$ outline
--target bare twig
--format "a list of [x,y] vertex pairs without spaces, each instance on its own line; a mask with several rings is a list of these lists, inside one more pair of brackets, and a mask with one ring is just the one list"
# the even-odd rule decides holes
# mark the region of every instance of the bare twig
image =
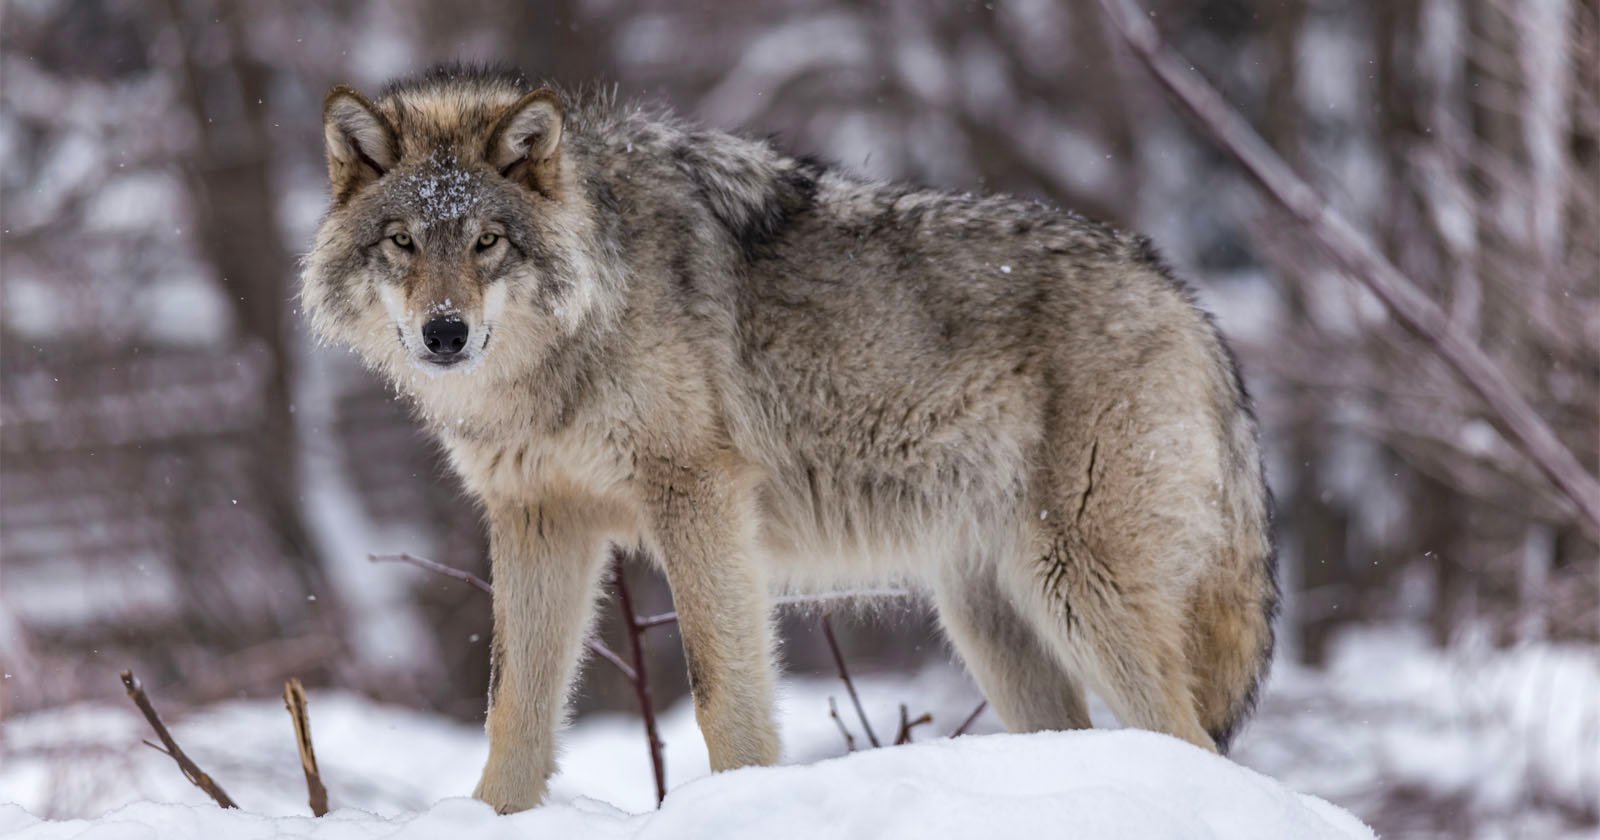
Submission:
[[821,623],[827,643],[838,670],[839,675],[854,706],[868,741],[875,748],[882,746],[871,726],[848,670],[843,655],[831,626],[828,616],[824,615],[821,619]]
[[625,679],[635,683],[640,679],[637,671],[625,661],[622,657],[599,640],[592,639],[587,642],[588,648],[596,655],[620,672]]
[[[369,554],[369,561],[377,563],[386,562],[407,564],[466,583],[487,594],[493,595],[493,586],[472,573],[441,563],[406,553],[379,555]],[[588,649],[622,673],[625,678],[631,681],[637,681],[636,672],[623,658],[599,640],[591,639],[587,642]]]
[[299,678],[291,678],[285,682],[284,698],[293,726],[301,764],[306,780],[310,807],[314,816],[320,817],[328,813],[328,794],[320,776],[312,742],[305,691]]
[[637,622],[641,629],[651,629],[655,627],[676,623],[678,619],[676,611],[668,611],[668,612],[647,616],[638,617]]
[[238,806],[218,784],[186,755],[178,745],[154,708],[139,681],[130,670],[124,670],[120,676],[128,695],[149,723],[164,747],[163,752],[172,757],[188,780],[207,794],[223,808],[237,808]]
[[[909,597],[911,591],[901,588],[875,588],[871,589],[833,591],[798,595],[786,595],[774,599],[773,603],[779,606],[808,605],[818,605],[841,601],[849,601],[863,599],[888,599]],[[492,585],[472,573],[441,563],[406,553],[369,555],[369,561],[407,564],[465,582],[486,593],[493,594]],[[678,615],[674,610],[639,618],[638,622],[643,630],[678,622]]]
[[964,721],[950,735],[951,738],[959,737],[965,734],[977,720],[987,706],[987,700],[980,702]]
[[1300,179],[1231,106],[1196,72],[1165,49],[1153,24],[1131,0],[1101,0],[1101,5],[1129,48],[1214,140],[1253,178],[1264,194],[1300,223],[1350,278],[1362,284],[1384,304],[1392,315],[1456,373],[1462,382],[1485,402],[1492,421],[1574,506],[1577,521],[1593,534],[1600,534],[1600,481],[1590,474],[1505,375],[1499,366],[1443,311],[1322,196]]
[[381,555],[369,554],[369,562],[395,562],[407,564],[470,584],[484,593],[492,594],[493,589],[492,585],[472,573],[441,563],[406,553]]
[[914,719],[909,718],[908,706],[902,702],[899,706],[899,726],[893,745],[900,745],[910,743],[912,739],[912,731],[915,727],[933,723],[932,713],[925,713]]
[[613,578],[629,639],[632,658],[633,683],[641,715],[644,723],[657,796],[658,805],[665,799],[666,783],[661,741],[659,736],[654,706],[648,679],[642,639],[644,629],[639,618],[633,609],[631,598],[625,579],[622,552],[617,552]]
[[855,741],[854,737],[847,727],[839,714],[836,702],[834,697],[830,695],[828,699],[829,713],[839,730],[845,741],[847,752],[853,752],[855,749]]

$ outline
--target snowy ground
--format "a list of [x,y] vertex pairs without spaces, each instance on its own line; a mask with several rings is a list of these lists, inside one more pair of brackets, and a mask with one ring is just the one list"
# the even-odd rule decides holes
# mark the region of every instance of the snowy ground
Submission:
[[0,831],[20,829],[19,838],[76,838],[92,827],[96,838],[274,838],[288,836],[341,840],[345,838],[524,837],[757,838],[768,840],[827,838],[1034,837],[1045,827],[1071,826],[1074,837],[1179,840],[1223,837],[1247,840],[1373,838],[1372,832],[1349,814],[1314,797],[1296,794],[1257,773],[1164,736],[1126,730],[979,736],[863,752],[810,765],[750,769],[697,779],[674,790],[660,810],[631,815],[593,800],[581,799],[506,818],[496,818],[488,806],[465,799],[445,799],[421,813],[388,817],[345,808],[319,820],[304,816],[272,818],[204,806],[133,804],[97,820],[38,823],[14,806],[0,812]]
[[[24,759],[0,771],[0,795],[28,805],[0,807],[0,831],[24,838],[133,838],[344,838],[515,837],[765,838],[1019,837],[1037,835],[1040,826],[1072,826],[1078,838],[1371,838],[1371,832],[1351,815],[1315,797],[1298,794],[1262,775],[1164,736],[1130,730],[937,738],[902,748],[861,751],[842,758],[711,776],[687,704],[679,704],[663,720],[675,787],[661,810],[655,811],[637,720],[605,717],[586,720],[570,733],[552,807],[500,820],[484,805],[458,797],[472,785],[485,751],[480,730],[374,704],[347,694],[319,694],[312,699],[313,727],[323,772],[339,809],[320,821],[308,817],[284,710],[275,702],[238,701],[183,720],[174,733],[248,812],[225,812],[211,805],[153,750],[110,753],[58,767],[98,819],[40,822],[28,810],[49,810],[49,763]],[[142,736],[142,722],[116,708],[71,710],[14,722],[7,727],[7,747],[28,755],[46,743],[122,743]],[[839,735],[824,709],[833,685],[808,681],[791,686],[784,709],[789,738],[804,749],[839,750]],[[888,684],[865,684],[868,697],[887,694]],[[892,731],[888,718],[875,722],[881,734]]]
[[[1160,737],[1127,731],[943,740],[976,700],[975,690],[953,669],[933,669],[913,679],[864,677],[859,684],[880,738],[894,731],[897,702],[935,715],[935,725],[919,729],[916,749],[873,750],[830,762],[845,748],[826,706],[831,694],[849,711],[836,680],[787,679],[781,712],[790,767],[708,777],[706,755],[688,704],[673,706],[662,719],[671,794],[663,811],[652,813],[653,793],[638,719],[609,715],[587,716],[564,735],[562,773],[553,784],[554,808],[500,823],[460,795],[471,790],[486,751],[482,729],[333,692],[313,692],[310,711],[320,764],[338,812],[320,823],[306,818],[304,791],[286,713],[278,700],[228,702],[172,721],[177,739],[251,814],[218,815],[165,757],[137,743],[149,734],[130,706],[79,706],[12,719],[4,724],[0,800],[22,806],[0,811],[0,834],[20,829],[24,837],[77,837],[91,826],[81,821],[34,823],[34,817],[101,817],[103,837],[427,837],[469,830],[489,836],[787,836],[1007,836],[1041,825],[1070,825],[1084,837],[1367,837],[1361,825],[1308,793],[1347,807],[1396,836],[1591,837],[1600,781],[1600,665],[1591,651],[1542,648],[1491,655],[1438,655],[1407,634],[1390,631],[1345,637],[1326,673],[1279,669],[1257,721],[1243,736],[1233,757],[1266,777]],[[994,732],[998,723],[986,715],[974,731]]]

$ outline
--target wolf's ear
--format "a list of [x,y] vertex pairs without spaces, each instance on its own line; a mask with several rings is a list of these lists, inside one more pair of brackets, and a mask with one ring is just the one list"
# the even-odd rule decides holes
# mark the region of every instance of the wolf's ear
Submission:
[[490,136],[487,157],[489,162],[509,178],[522,181],[537,191],[548,193],[553,189],[563,127],[563,110],[560,95],[548,88],[541,88],[523,96],[501,117]]
[[398,140],[390,124],[367,99],[349,87],[340,85],[332,89],[324,101],[324,129],[330,179],[336,201],[342,201],[360,187],[375,180],[395,165],[398,159]]

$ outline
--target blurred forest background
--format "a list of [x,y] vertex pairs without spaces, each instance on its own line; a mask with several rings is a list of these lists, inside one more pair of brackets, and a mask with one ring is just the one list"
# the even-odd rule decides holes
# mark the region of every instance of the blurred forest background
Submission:
[[[394,396],[347,355],[312,345],[296,310],[297,262],[326,203],[319,103],[331,84],[349,82],[371,94],[389,77],[454,58],[505,62],[567,85],[604,81],[718,127],[765,135],[870,176],[1033,197],[1151,235],[1216,314],[1240,356],[1265,429],[1286,595],[1279,671],[1306,686],[1361,682],[1370,694],[1401,681],[1382,657],[1351,661],[1342,641],[1380,631],[1455,669],[1543,653],[1600,661],[1600,550],[1572,512],[1486,418],[1477,398],[1370,296],[1344,280],[1172,106],[1087,0],[976,3],[908,0],[313,2],[15,2],[0,6],[0,648],[6,718],[121,694],[114,673],[130,665],[175,709],[243,696],[274,696],[287,675],[470,721],[481,719],[487,675],[488,599],[471,587],[404,567],[369,564],[367,554],[405,551],[486,575],[485,538],[475,511]],[[1590,0],[1143,0],[1171,45],[1492,355],[1591,473],[1600,459],[1600,14]],[[1528,757],[1511,792],[1426,779],[1349,749],[1342,770],[1300,782],[1388,830],[1509,826],[1511,834],[1596,826],[1594,754],[1576,771]],[[950,660],[925,612],[912,606],[838,622],[854,668],[877,674],[914,673]],[[1275,721],[1321,713],[1318,737],[1348,746],[1370,714],[1327,709],[1352,695],[1286,688],[1240,747],[1282,774],[1296,759],[1267,757]],[[1507,670],[1544,720],[1581,706],[1578,751],[1600,751],[1600,697],[1528,685],[1530,668]],[[785,619],[785,654],[790,671],[824,673],[831,667],[813,616]],[[667,701],[687,690],[674,634],[649,636],[654,691]],[[607,668],[588,669],[579,709],[633,709],[633,690]],[[665,588],[643,566],[629,570],[641,613],[670,608]],[[1402,709],[1415,726],[1469,726]],[[1482,731],[1514,725],[1491,704]],[[1463,750],[1499,743],[1468,727]],[[621,645],[610,608],[603,635]]]

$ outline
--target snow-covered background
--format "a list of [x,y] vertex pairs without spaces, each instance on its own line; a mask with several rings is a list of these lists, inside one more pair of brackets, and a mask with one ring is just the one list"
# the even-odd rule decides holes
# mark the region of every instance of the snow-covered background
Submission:
[[[413,569],[368,563],[368,553],[408,552],[484,574],[480,521],[396,400],[346,356],[308,343],[294,304],[295,264],[325,203],[319,102],[335,82],[374,92],[386,78],[447,58],[505,61],[569,84],[601,80],[719,127],[764,134],[870,176],[1037,197],[1152,236],[1217,317],[1239,355],[1264,427],[1286,596],[1273,679],[1233,758],[1272,782],[1133,734],[939,742],[979,699],[920,605],[834,619],[880,733],[893,730],[899,703],[936,719],[915,732],[928,749],[801,768],[844,751],[826,697],[845,703],[813,613],[785,618],[787,769],[691,784],[654,819],[650,781],[632,689],[609,667],[591,665],[579,690],[558,793],[565,806],[496,830],[663,835],[717,817],[708,801],[778,799],[765,821],[878,806],[880,834],[963,826],[962,795],[991,813],[1007,785],[1022,818],[1135,837],[1133,823],[1087,823],[1137,813],[1148,836],[1189,836],[1162,821],[1183,800],[1197,836],[1310,836],[1318,796],[1392,837],[1584,837],[1600,827],[1600,549],[1444,364],[1322,259],[1175,110],[1113,38],[1094,2],[522,0],[0,4],[0,798],[50,820],[108,816],[158,836],[346,835],[319,823],[256,821],[132,803],[205,801],[145,739],[115,674],[133,667],[192,754],[256,815],[306,813],[279,689],[293,675],[311,687],[313,729],[333,800],[354,837],[489,822],[464,801],[480,762],[489,615],[481,592]],[[1577,0],[1376,0],[1334,4],[1273,0],[1141,0],[1174,47],[1482,347],[1592,474],[1600,449],[1600,9]],[[662,627],[645,644],[675,788],[705,774],[675,632]],[[641,613],[670,609],[663,583],[638,567],[629,576]],[[87,826],[66,821],[26,829],[37,837],[74,836]],[[624,649],[614,607],[607,606],[600,637]],[[0,833],[32,821],[15,808],[0,811]],[[1272,807],[1286,822],[1240,824]]]

